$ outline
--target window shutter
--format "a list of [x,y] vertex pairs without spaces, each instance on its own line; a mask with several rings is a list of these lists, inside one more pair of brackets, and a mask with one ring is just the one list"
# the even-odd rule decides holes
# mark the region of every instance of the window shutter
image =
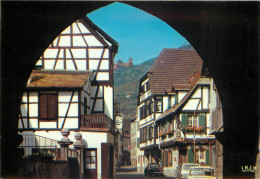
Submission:
[[148,138],[149,141],[150,139],[150,127],[147,128],[148,135],[147,139]]
[[206,125],[205,114],[200,114],[199,117],[199,126],[201,126],[205,129],[206,129]]
[[193,149],[188,149],[188,163],[194,163],[194,156]]
[[188,126],[188,115],[186,114],[182,114],[182,126]]
[[178,104],[178,94],[176,94],[175,97],[175,104]]
[[168,109],[172,108],[171,107],[171,96],[168,96]]
[[144,141],[144,129],[142,127],[141,132],[141,143],[145,142]]
[[155,131],[154,130],[155,134],[155,138],[158,138],[158,126],[156,125],[154,129]]
[[137,138],[137,148],[141,147],[140,146],[140,138]]
[[56,94],[48,94],[48,119],[56,119],[57,105],[57,99]]
[[143,131],[144,129],[144,143],[146,140],[146,136],[147,138],[146,133],[147,135],[146,131],[146,127],[144,127]]
[[47,107],[48,103],[47,100],[48,102],[47,97],[48,97],[47,94],[40,94],[39,108],[40,118],[41,119],[46,119],[47,117]]
[[209,165],[209,160],[210,156],[208,155],[210,155],[209,150],[210,149],[206,149],[206,165]]
[[161,151],[161,163],[164,167],[164,153],[165,152]]
[[167,168],[168,165],[168,151],[165,151],[165,164]]

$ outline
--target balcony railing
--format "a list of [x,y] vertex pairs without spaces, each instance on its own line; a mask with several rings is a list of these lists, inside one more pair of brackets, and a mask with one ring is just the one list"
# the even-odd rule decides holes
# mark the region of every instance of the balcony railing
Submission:
[[108,129],[112,129],[112,120],[107,116],[103,114],[99,115],[98,114],[96,115],[85,115],[81,116],[81,128],[95,128]]

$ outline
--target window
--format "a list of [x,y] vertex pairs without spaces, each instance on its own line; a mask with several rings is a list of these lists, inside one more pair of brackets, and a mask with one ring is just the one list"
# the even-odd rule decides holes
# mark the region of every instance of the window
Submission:
[[196,163],[205,163],[205,149],[195,149],[195,157]]
[[155,99],[156,105],[156,112],[161,113],[162,111],[162,97],[158,97]]
[[168,96],[168,109],[172,108],[171,107],[171,96]]
[[41,93],[39,96],[40,99],[39,104],[39,115],[41,120],[53,120],[57,119],[58,108],[57,99],[57,93]]
[[195,116],[195,120],[193,115],[188,115],[188,126],[190,127],[194,127],[192,126],[198,127],[198,116]]
[[172,166],[172,150],[169,150],[168,156],[169,166]]
[[97,165],[97,161],[96,158],[97,160],[96,153],[97,153],[96,150],[85,150],[85,168],[88,169],[95,169],[97,168],[96,163]]

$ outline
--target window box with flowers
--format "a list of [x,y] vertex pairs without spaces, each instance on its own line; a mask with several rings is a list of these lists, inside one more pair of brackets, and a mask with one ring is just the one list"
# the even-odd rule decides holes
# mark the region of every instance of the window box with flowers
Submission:
[[203,132],[204,130],[203,126],[197,126],[199,127],[195,126],[185,126],[181,127],[184,128],[182,129],[188,132],[195,132],[193,131],[198,132]]

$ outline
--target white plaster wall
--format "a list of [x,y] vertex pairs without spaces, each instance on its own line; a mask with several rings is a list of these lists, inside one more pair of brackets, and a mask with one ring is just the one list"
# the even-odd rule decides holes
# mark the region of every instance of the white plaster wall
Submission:
[[[189,100],[184,107],[183,110],[196,110],[197,107],[200,100],[198,99],[189,99]],[[199,107],[198,110],[200,109]]]
[[107,133],[103,133],[85,132],[81,132],[82,134],[82,139],[86,141],[86,148],[97,148],[97,161],[98,163],[97,168],[98,174],[97,178],[100,179],[101,179],[101,164],[102,166],[101,160],[102,162],[101,155],[101,143],[107,143]]
[[29,95],[29,102],[38,102],[38,93],[36,92],[30,92]]
[[27,104],[21,104],[20,108],[21,110],[22,117],[26,117],[28,114],[28,109]]
[[89,60],[89,69],[92,70],[96,70],[98,66],[98,64],[100,60]]
[[55,69],[60,69],[60,70],[64,69],[64,60],[57,60],[56,66]]
[[22,120],[23,119],[19,119],[18,122],[18,129],[23,129]]
[[178,94],[178,103],[180,103],[183,98],[184,98],[187,93],[187,91],[179,91]]
[[109,72],[98,72],[97,76],[97,80],[100,81],[108,81],[109,79]]
[[53,69],[55,62],[55,60],[44,60],[44,69]]
[[29,117],[38,117],[38,104],[37,103],[35,104],[29,104]]
[[192,98],[200,98],[201,96],[201,87],[198,87],[194,93],[191,97]]
[[108,86],[104,86],[104,113],[109,117],[112,119],[113,119],[113,87]]
[[168,96],[163,96],[163,105],[162,103],[163,107],[163,111],[167,110],[168,108]]
[[29,119],[29,128],[38,128],[38,119]]
[[89,58],[101,58],[102,57],[102,53],[103,49],[88,49],[89,54]]
[[[72,60],[66,60],[66,69],[69,70],[76,70],[76,69]],[[77,61],[78,61],[78,60],[77,59]],[[86,68],[85,67],[85,69],[86,69]],[[84,69],[83,68],[83,70],[84,70]]]
[[55,59],[57,55],[58,51],[58,49],[51,49],[47,48],[44,53],[44,57],[46,58]]
[[83,57],[83,59],[87,57],[86,54],[86,49],[84,48],[82,49],[71,49],[72,52],[75,59],[77,58],[82,59]]
[[64,128],[74,129],[73,128],[75,129],[78,128],[78,118],[67,118],[65,124],[64,123]]
[[87,69],[87,65],[86,60],[75,60],[75,62],[78,68],[78,70],[86,70]]
[[97,38],[92,35],[88,36],[84,36],[84,37],[86,41],[89,46],[97,46],[102,47],[103,45],[98,41],[100,40],[95,39]]
[[203,87],[203,109],[208,109],[209,99],[209,94],[208,91],[209,93],[208,87]]
[[59,45],[61,47],[67,47],[71,45],[71,40],[70,36],[60,36]]
[[102,70],[109,70],[109,60],[102,60],[100,68]]
[[39,128],[56,128],[56,121],[54,122],[39,122]]
[[103,111],[103,100],[101,99],[96,99],[96,101],[94,111]]
[[87,45],[84,40],[82,36],[73,36],[73,47],[87,47]]

